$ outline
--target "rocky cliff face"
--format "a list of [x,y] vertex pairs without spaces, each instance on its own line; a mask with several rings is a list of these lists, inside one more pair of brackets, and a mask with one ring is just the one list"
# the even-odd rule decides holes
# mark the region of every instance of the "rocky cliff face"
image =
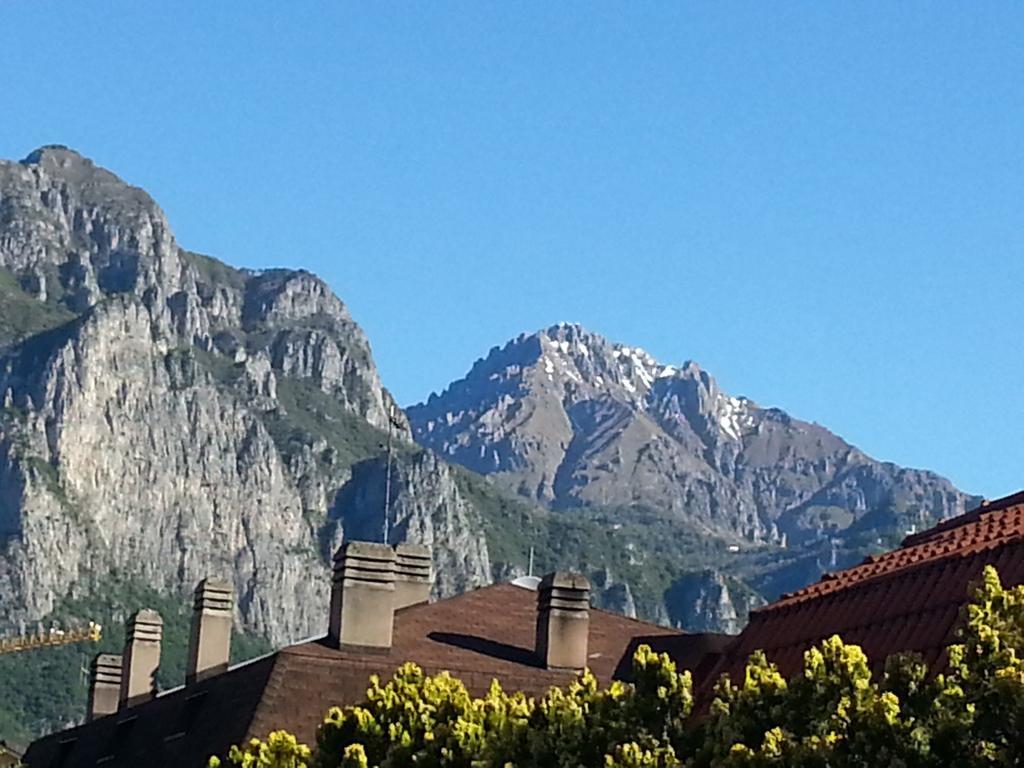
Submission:
[[[613,344],[576,326],[559,326],[496,349],[442,395],[409,411],[417,440],[435,453],[411,445],[412,429],[379,380],[368,342],[342,303],[321,280],[304,271],[243,271],[179,247],[161,210],[147,194],[67,149],[51,146],[0,169],[0,630],[45,617],[64,603],[109,588],[112,582],[141,582],[176,596],[210,573],[231,577],[238,593],[238,625],[278,642],[322,632],[326,619],[329,554],[343,537],[379,539],[383,526],[385,473],[381,450],[389,424],[395,433],[389,541],[412,540],[433,544],[438,596],[525,573],[534,556],[537,570],[576,568],[591,576],[598,605],[691,628],[735,629],[763,596],[801,585],[822,569],[859,553],[836,542],[841,535],[878,542],[879,531],[917,525],[962,511],[966,498],[936,475],[875,462],[825,429],[720,391],[713,378],[693,363],[676,368],[659,364],[639,349]],[[447,460],[489,476],[492,484]]]
[[701,572],[685,574],[674,580],[666,594],[666,623],[694,632],[721,632],[736,634],[741,631],[751,610],[764,605],[766,601],[747,586],[717,570],[709,569]]
[[[393,501],[389,507],[389,541],[414,541],[430,545],[436,553],[433,593],[435,597],[450,596],[491,582],[492,568],[481,514],[465,496],[452,476],[452,469],[433,454],[421,451],[400,455],[393,462],[390,482]],[[373,540],[381,538],[384,519],[387,462],[382,457],[359,462],[353,467],[351,480],[338,495],[329,518],[337,527],[330,535],[334,541],[342,531],[352,539]]]
[[[43,618],[66,598],[89,593],[112,575],[180,594],[208,573],[232,577],[239,597],[239,625],[279,642],[320,632],[325,625],[329,583],[323,542],[341,538],[346,521],[359,522],[358,503],[335,501],[373,493],[353,483],[352,463],[376,454],[394,404],[379,380],[367,340],[340,300],[317,277],[301,271],[241,271],[179,248],[163,213],[149,196],[70,150],[45,147],[18,163],[0,161],[0,316],[27,320],[0,324],[0,611],[0,628]],[[433,542],[444,577],[438,589],[451,591],[486,580],[490,569],[485,542],[441,470],[427,458],[396,475],[396,536]],[[399,444],[410,436],[400,410],[394,416]],[[428,508],[424,486],[440,500]]]
[[515,339],[476,363],[464,379],[408,411],[417,441],[455,462],[491,477],[503,486],[556,509],[641,506],[663,510],[710,533],[752,543],[793,544],[847,530],[873,510],[889,505],[942,519],[963,512],[969,499],[940,476],[875,461],[822,427],[721,391],[714,378],[692,361],[680,366],[662,365],[641,349],[614,344],[575,325],[562,325]]

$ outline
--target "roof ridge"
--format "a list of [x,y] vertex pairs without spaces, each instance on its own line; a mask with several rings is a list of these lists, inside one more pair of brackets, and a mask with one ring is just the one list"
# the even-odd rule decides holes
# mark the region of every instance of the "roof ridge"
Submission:
[[[397,609],[394,612],[396,616],[408,612],[425,609],[481,592],[507,586],[519,589],[526,589],[505,581],[496,581],[479,586],[471,588],[463,592],[434,600],[407,605]],[[308,639],[313,640],[323,637],[323,635],[318,635]],[[300,641],[292,645],[298,645],[303,644],[307,641]]]
[[659,624],[629,616],[606,609],[592,606],[590,612],[597,612],[613,616],[619,619],[624,620],[659,630],[668,633],[673,633],[682,636],[708,634],[710,633],[690,633],[678,628]]
[[[841,574],[856,570],[865,564],[830,573],[825,573],[819,581],[800,590],[790,593],[767,605],[753,610],[752,614],[768,614],[790,608],[813,599],[828,597],[847,590],[856,589],[902,575],[920,568],[936,566],[958,558],[965,558],[985,549],[997,550],[1020,542],[1021,537],[1003,537],[985,543],[982,547],[977,544],[941,553],[927,559],[904,562],[892,568],[818,592],[813,591],[815,588],[834,581],[841,581]],[[894,550],[891,554],[902,550]]]
[[[483,585],[458,594],[439,599],[434,601],[406,606],[395,611],[396,615],[418,609],[422,610],[443,603],[479,593],[483,591],[507,587],[527,591],[534,591],[507,581],[496,581],[489,584]],[[628,621],[658,630],[673,632],[682,635],[694,634],[676,628],[628,616],[624,614],[598,607],[591,607],[591,612],[599,612],[619,619]],[[309,641],[300,641],[284,647],[290,647],[305,644]],[[320,635],[307,640],[314,641],[324,636]]]
[[994,500],[984,499],[975,510],[992,511],[996,511],[1020,504],[1024,504],[1024,490],[1022,490]]
[[992,513],[1004,511],[1016,506],[1024,505],[1024,490],[993,500],[983,499],[978,506],[960,515],[941,521],[931,528],[906,537],[901,543],[899,550],[923,543],[940,535],[964,526],[980,522],[986,516]]

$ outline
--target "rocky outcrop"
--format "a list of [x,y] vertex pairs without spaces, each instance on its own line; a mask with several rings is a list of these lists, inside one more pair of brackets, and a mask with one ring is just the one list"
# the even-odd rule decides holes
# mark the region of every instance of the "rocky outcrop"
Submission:
[[[149,196],[66,148],[48,147],[17,163],[0,162],[0,271],[9,285],[4,298],[53,310],[39,314],[38,326],[10,336],[0,351],[0,553],[0,628],[40,619],[68,596],[87,594],[111,573],[176,594],[212,572],[231,577],[237,590],[239,625],[279,642],[320,632],[325,621],[329,580],[322,544],[323,529],[339,489],[350,481],[350,462],[378,452],[379,429],[387,428],[394,402],[380,384],[368,343],[343,304],[322,281],[305,271],[241,271],[179,248],[162,211]],[[472,577],[489,570],[486,550],[459,550],[463,570]],[[393,419],[399,443],[410,436],[402,414]],[[452,510],[447,521],[454,526],[462,508]],[[353,449],[351,435],[362,435]]]
[[215,260],[179,249],[163,212],[144,191],[130,186],[72,150],[48,146],[33,153],[21,163],[0,162],[0,265],[14,275],[24,289],[39,299],[80,313],[115,295],[133,299],[144,305],[154,322],[154,333],[176,343],[229,354],[262,352],[282,373],[314,381],[324,392],[334,395],[351,412],[384,429],[394,402],[381,385],[367,340],[342,303],[319,278],[305,271],[275,270],[256,272],[234,269]]
[[[8,472],[25,476],[24,491],[3,517],[19,520],[15,536],[9,538],[6,560],[21,579],[0,585],[6,621],[44,616],[68,593],[85,593],[112,568],[166,591],[178,591],[212,573],[232,573],[239,596],[240,618],[246,626],[278,640],[302,634],[319,621],[328,590],[326,571],[311,544],[313,533],[285,467],[261,420],[240,402],[220,392],[209,374],[197,367],[187,368],[169,340],[162,340],[147,309],[131,299],[117,298],[96,307],[45,355],[34,373],[25,356],[37,361],[35,345],[18,346],[7,361],[14,362],[0,386],[21,415],[18,424],[5,424],[3,438],[10,446]],[[292,610],[281,603],[285,594],[301,596]]]
[[736,635],[745,625],[750,611],[764,604],[764,599],[736,580],[727,577],[718,570],[709,569],[704,571],[682,575],[674,581],[665,596],[665,607],[667,623],[690,632],[722,632]]
[[[425,544],[433,548],[434,597],[446,597],[489,583],[492,577],[492,566],[479,512],[463,495],[453,477],[451,468],[428,451],[401,452],[394,458],[391,469],[388,541],[392,543],[403,541]],[[332,510],[327,539],[333,543],[344,537],[360,540],[383,540],[385,496],[388,479],[386,459],[376,458],[357,463],[352,470],[352,478],[342,489]]]

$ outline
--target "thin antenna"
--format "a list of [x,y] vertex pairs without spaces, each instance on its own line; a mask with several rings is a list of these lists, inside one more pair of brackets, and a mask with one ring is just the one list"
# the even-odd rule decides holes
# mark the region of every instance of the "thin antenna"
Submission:
[[528,576],[533,576],[534,564],[534,546],[530,546],[529,555]]
[[88,685],[90,674],[90,670],[88,664],[89,662],[86,654],[80,654],[80,668],[79,666],[80,677],[79,682],[82,687],[86,687]]
[[388,422],[388,437],[386,454],[387,460],[385,483],[384,517],[383,526],[383,544],[388,545],[389,536],[390,500],[391,486],[392,452],[393,446],[394,404],[389,405]]

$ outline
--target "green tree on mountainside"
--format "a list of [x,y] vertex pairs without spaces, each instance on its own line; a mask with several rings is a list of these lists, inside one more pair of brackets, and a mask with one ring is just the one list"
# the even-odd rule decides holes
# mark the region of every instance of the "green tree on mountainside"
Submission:
[[507,693],[495,682],[484,698],[473,698],[460,681],[446,673],[429,676],[413,664],[403,665],[385,685],[373,679],[364,705],[332,709],[320,727],[315,754],[281,731],[231,752],[228,763],[249,768],[354,768],[414,766],[475,768],[485,766],[605,766],[609,768],[862,768],[891,765],[897,768],[1007,767],[1024,765],[1024,586],[1004,589],[994,569],[987,567],[970,603],[956,644],[948,649],[948,665],[942,673],[932,676],[921,660],[909,654],[890,658],[880,679],[874,679],[862,649],[833,636],[805,653],[803,672],[787,682],[761,652],[750,657],[741,682],[722,677],[707,711],[694,718],[690,674],[677,671],[671,659],[642,645],[633,659],[633,683],[614,682],[603,689],[588,671],[564,689],[553,689],[538,699]]

